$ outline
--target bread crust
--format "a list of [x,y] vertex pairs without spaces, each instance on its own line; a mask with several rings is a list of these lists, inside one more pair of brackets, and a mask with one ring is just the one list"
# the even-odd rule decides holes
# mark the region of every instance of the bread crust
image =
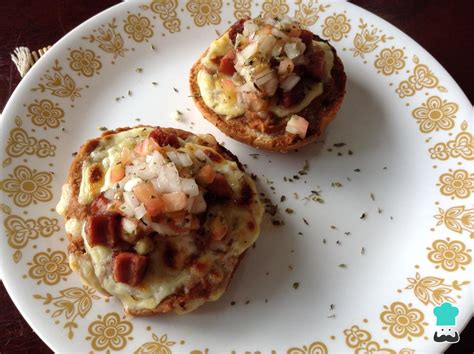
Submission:
[[[100,137],[88,140],[81,147],[74,159],[70,167],[67,179],[71,193],[67,207],[64,216],[66,221],[71,218],[75,218],[83,220],[90,214],[91,210],[90,204],[85,205],[78,202],[78,198],[82,175],[82,167],[83,163],[99,144],[104,139],[114,134],[132,129],[143,127],[157,128],[152,126],[142,125],[137,126],[121,128],[104,132]],[[128,314],[136,316],[148,316],[175,311],[175,312],[182,313],[190,311],[205,302],[210,301],[211,290],[215,291],[216,289],[207,289],[198,284],[185,293],[183,289],[180,289],[175,293],[168,296],[164,299],[153,309],[124,309]],[[68,252],[77,256],[83,256],[86,252],[84,242],[81,236],[75,238],[72,234],[66,233],[68,240]],[[227,159],[236,162],[240,170],[244,171],[243,167],[236,156],[221,145],[216,142],[215,144],[203,141],[203,145],[211,147]],[[226,290],[238,265],[246,252],[243,252],[240,256],[235,258],[231,274],[220,287]],[[160,128],[166,132],[173,132],[179,137],[184,139],[193,134],[183,130],[172,128]],[[254,195],[251,201],[258,196]]]
[[208,49],[203,53],[191,68],[189,80],[191,94],[197,107],[203,116],[225,134],[232,138],[249,145],[266,150],[284,152],[297,149],[314,142],[319,138],[324,131],[327,125],[334,119],[342,104],[345,92],[346,77],[343,64],[341,60],[337,55],[335,48],[327,41],[322,39],[318,36],[314,35],[314,40],[326,43],[330,46],[334,56],[334,63],[331,73],[332,77],[330,81],[324,84],[323,94],[317,97],[304,109],[297,113],[307,119],[310,123],[306,137],[302,139],[295,135],[287,133],[283,130],[283,133],[275,134],[264,134],[250,127],[248,122],[251,118],[247,114],[227,120],[224,116],[218,114],[208,107],[202,98],[197,80],[197,76],[202,67],[201,63],[201,59],[207,55]]

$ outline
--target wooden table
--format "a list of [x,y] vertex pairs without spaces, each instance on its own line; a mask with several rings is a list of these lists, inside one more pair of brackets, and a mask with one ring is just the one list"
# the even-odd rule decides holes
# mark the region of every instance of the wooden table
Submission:
[[[376,14],[392,23],[413,38],[432,54],[451,74],[470,99],[474,103],[474,65],[472,65],[474,56],[474,27],[472,17],[474,10],[474,3],[470,0],[445,1],[437,0],[353,0],[354,3]],[[0,88],[0,112],[20,80],[20,77],[10,59],[10,54],[15,47],[21,45],[36,49],[49,44],[53,44],[65,34],[88,18],[117,3],[117,0],[12,0],[0,2]],[[22,352],[27,353],[51,353],[50,349],[39,339],[22,317],[11,301],[2,284],[0,284],[0,353]],[[448,353],[472,353],[474,349],[474,321],[471,322],[461,335],[461,342],[449,348]],[[21,13],[20,8],[29,10]]]

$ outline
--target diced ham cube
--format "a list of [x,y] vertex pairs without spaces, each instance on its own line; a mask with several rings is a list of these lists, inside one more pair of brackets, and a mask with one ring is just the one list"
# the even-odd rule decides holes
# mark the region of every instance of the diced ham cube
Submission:
[[116,246],[120,239],[122,230],[121,225],[121,218],[120,214],[112,213],[107,214],[89,215],[87,221],[86,233],[87,241],[90,246],[98,246],[96,245],[106,246],[112,248]]
[[233,195],[233,191],[226,179],[224,175],[220,173],[216,173],[215,177],[212,182],[212,183],[207,186],[208,192],[209,192],[218,198],[226,199],[230,199]]
[[235,50],[230,50],[220,61],[219,68],[219,72],[226,75],[232,76],[236,71],[235,67],[234,66],[234,60],[236,55],[234,51]]
[[149,138],[153,139],[159,146],[163,147],[169,145],[175,148],[179,148],[180,144],[177,136],[175,133],[166,131],[160,128],[157,128],[151,132],[149,136]]
[[119,252],[113,259],[113,277],[116,282],[124,283],[132,287],[138,286],[143,279],[148,265],[148,257],[146,256],[130,252]]
[[299,36],[308,49],[312,44],[313,38],[314,37],[313,33],[307,30],[303,29],[302,29],[300,34]]
[[242,33],[244,28],[244,25],[245,21],[249,19],[248,17],[243,17],[245,18],[242,18],[232,25],[228,33],[229,37],[233,44],[235,44],[235,42],[237,34]]
[[110,202],[102,193],[97,197],[95,198],[91,204],[91,213],[93,214],[97,214],[104,213],[108,210],[108,206]]
[[325,65],[324,56],[324,51],[315,47],[313,51],[309,54],[308,55],[308,63],[306,66],[306,70],[309,75],[314,79],[319,81],[323,79],[324,65]]

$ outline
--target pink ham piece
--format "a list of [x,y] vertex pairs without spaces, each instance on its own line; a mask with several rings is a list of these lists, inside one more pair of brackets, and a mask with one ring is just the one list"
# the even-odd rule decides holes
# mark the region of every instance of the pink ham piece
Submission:
[[148,264],[148,257],[146,256],[130,252],[121,252],[116,254],[113,260],[112,266],[113,268],[113,277],[116,282],[124,283],[132,287],[134,287],[141,283],[144,277]]
[[93,247],[99,245],[112,248],[116,246],[121,237],[122,228],[121,227],[121,218],[120,214],[114,213],[108,213],[106,214],[92,215],[87,217],[86,235],[88,244]]

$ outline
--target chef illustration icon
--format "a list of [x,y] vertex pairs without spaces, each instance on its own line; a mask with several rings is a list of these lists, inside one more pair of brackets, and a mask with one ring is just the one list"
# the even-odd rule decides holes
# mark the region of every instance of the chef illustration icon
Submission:
[[433,312],[437,319],[436,324],[437,328],[435,332],[433,337],[434,341],[439,343],[444,342],[455,343],[460,340],[459,335],[455,328],[456,322],[455,318],[459,313],[459,309],[450,303],[444,303],[434,308]]

